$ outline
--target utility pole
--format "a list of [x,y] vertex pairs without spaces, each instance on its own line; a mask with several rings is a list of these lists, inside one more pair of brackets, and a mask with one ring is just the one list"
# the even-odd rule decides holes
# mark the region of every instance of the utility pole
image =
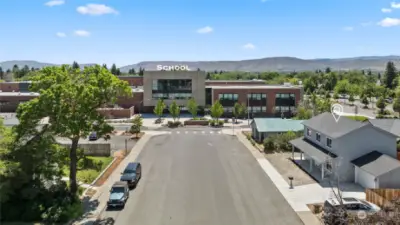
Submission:
[[232,135],[235,135],[234,130],[234,123],[235,125],[234,120],[235,122],[235,117],[232,117],[232,133],[233,131]]

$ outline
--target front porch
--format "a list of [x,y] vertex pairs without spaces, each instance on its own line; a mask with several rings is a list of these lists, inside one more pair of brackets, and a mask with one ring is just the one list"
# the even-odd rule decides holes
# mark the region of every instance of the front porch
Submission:
[[290,142],[292,145],[292,159],[294,163],[295,163],[311,176],[318,182],[322,182],[328,178],[332,177],[333,171],[332,165],[333,161],[336,157],[336,155],[327,152],[319,146],[301,137]]

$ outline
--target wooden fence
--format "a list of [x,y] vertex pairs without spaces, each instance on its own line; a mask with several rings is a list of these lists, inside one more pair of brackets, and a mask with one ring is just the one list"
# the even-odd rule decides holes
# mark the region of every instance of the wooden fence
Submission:
[[377,205],[381,207],[390,206],[392,205],[391,201],[397,198],[400,198],[400,189],[366,189],[366,200]]

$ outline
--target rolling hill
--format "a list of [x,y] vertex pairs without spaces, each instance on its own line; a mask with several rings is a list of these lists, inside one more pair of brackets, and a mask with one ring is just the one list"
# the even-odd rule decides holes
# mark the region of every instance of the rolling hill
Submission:
[[[190,69],[195,70],[198,68],[208,71],[220,70],[227,71],[247,71],[251,72],[272,71],[290,72],[291,71],[301,71],[321,69],[328,67],[334,70],[371,69],[373,71],[383,71],[387,62],[392,60],[399,69],[400,67],[400,56],[366,56],[362,57],[329,59],[303,59],[292,57],[275,57],[236,61],[147,61],[121,67],[120,68],[121,72],[128,72],[128,70],[133,68],[137,71],[140,67],[149,70],[156,70],[157,65],[163,65],[167,66],[172,65],[188,65]],[[30,67],[38,68],[55,65],[49,63],[33,61],[21,61],[16,60],[12,61],[0,62],[0,66],[5,70],[10,69],[16,64],[20,67],[27,65]],[[81,64],[81,66],[89,66],[94,64]]]

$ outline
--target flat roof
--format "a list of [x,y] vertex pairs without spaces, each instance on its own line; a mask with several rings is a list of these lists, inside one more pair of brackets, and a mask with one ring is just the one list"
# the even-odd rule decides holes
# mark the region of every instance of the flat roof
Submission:
[[0,92],[0,97],[15,96],[39,96],[39,93],[29,92]]
[[257,128],[258,132],[283,132],[292,131],[296,132],[304,130],[304,125],[302,124],[303,120],[282,119],[280,118],[254,118],[253,121],[255,124]]
[[217,89],[300,89],[301,87],[297,86],[293,86],[275,85],[243,85],[237,86],[239,85],[235,85],[229,86],[231,85],[225,86],[207,85],[206,88]]

